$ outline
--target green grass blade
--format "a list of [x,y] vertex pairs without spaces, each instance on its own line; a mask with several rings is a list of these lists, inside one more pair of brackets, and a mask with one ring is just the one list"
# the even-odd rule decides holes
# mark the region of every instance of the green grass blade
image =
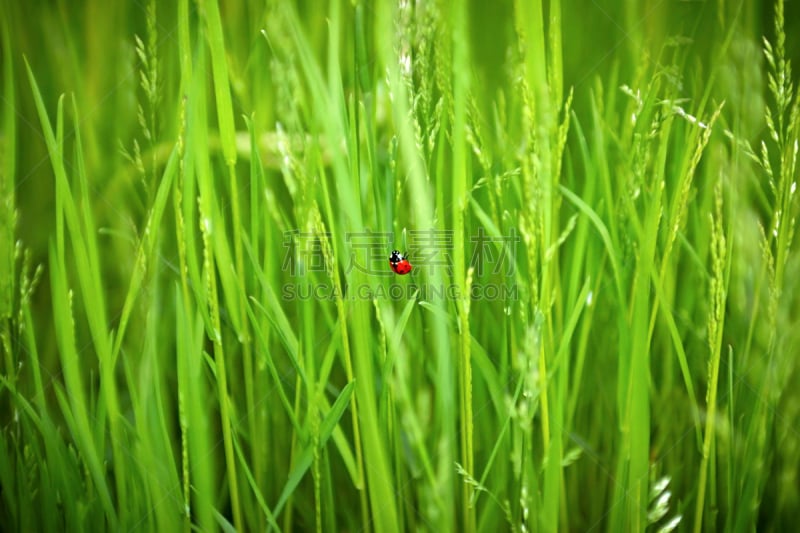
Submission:
[[12,316],[16,276],[14,275],[15,255],[16,198],[16,185],[15,181],[17,161],[17,139],[15,106],[16,98],[14,80],[14,64],[12,52],[10,31],[6,14],[0,18],[2,36],[3,60],[3,118],[2,127],[4,142],[0,156],[2,160],[0,179],[0,195],[4,200],[0,206],[0,321],[6,322]]
[[[295,460],[295,464],[277,502],[273,508],[274,514],[279,514],[289,498],[312,464],[314,442],[309,442],[298,455]],[[320,447],[324,446],[347,407],[354,389],[354,383],[349,383],[340,393],[330,410],[324,417],[320,425],[318,443]]]

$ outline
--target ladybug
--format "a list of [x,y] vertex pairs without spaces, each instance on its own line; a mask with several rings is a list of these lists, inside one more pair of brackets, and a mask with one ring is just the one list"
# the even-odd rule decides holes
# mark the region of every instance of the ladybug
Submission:
[[400,275],[404,275],[409,273],[412,269],[412,266],[404,254],[402,254],[397,250],[393,250],[390,255],[389,260],[390,266],[393,272]]

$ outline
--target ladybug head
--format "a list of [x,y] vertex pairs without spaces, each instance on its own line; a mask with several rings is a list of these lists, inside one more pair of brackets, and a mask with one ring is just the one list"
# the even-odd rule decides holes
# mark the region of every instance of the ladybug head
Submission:
[[393,263],[397,263],[403,260],[403,255],[397,250],[393,250],[390,255],[389,260],[389,261]]

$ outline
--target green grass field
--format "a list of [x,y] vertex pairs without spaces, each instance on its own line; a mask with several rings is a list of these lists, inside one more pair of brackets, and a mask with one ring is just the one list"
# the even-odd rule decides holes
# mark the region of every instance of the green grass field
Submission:
[[[792,531],[800,520],[800,238],[797,234],[800,123],[800,3],[778,2],[412,1],[137,1],[3,2],[0,11],[2,62],[0,100],[0,523],[5,531],[324,531],[329,532]],[[391,272],[388,259],[392,249],[408,252],[413,271],[404,277]]]

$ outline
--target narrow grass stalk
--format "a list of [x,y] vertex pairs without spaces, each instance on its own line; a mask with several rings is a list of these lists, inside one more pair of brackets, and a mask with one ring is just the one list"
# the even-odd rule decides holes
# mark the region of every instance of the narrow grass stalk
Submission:
[[729,247],[724,226],[722,179],[720,178],[715,188],[715,210],[711,218],[711,234],[712,274],[710,291],[711,303],[708,326],[708,336],[710,353],[708,382],[705,433],[703,443],[695,511],[694,532],[698,533],[705,529],[714,528],[714,523],[707,523],[707,528],[703,527],[706,487],[709,475],[709,461],[712,456],[712,448],[717,428],[717,394],[721,357],[729,274],[730,270]]
[[[453,245],[453,264],[454,280],[462,296],[456,303],[459,338],[459,387],[461,434],[461,465],[471,475],[475,472],[473,442],[473,388],[470,327],[469,323],[470,291],[471,275],[467,273],[464,254],[466,225],[465,216],[469,175],[472,166],[468,164],[465,134],[466,124],[467,93],[469,89],[466,15],[464,5],[456,2],[452,19],[453,57],[453,106],[454,110],[453,129],[453,207],[452,211]],[[462,483],[463,530],[470,533],[476,530],[475,510],[472,504],[474,487],[468,483]]]
[[0,19],[0,30],[2,34],[3,60],[3,76],[4,80],[2,98],[3,119],[2,124],[6,145],[0,153],[0,198],[5,199],[0,206],[0,348],[3,353],[4,372],[7,377],[11,391],[15,393],[17,380],[15,367],[14,354],[11,346],[12,332],[12,316],[14,312],[16,251],[15,241],[16,217],[16,185],[14,179],[16,171],[16,123],[15,110],[14,65],[10,42],[10,30],[6,16],[2,15]]
[[[6,16],[0,17],[3,53],[3,120],[2,125],[5,142],[0,169],[0,195],[3,199],[0,210],[0,329],[4,344],[10,342],[10,320],[12,316],[16,277],[14,273],[15,262],[16,196],[16,185],[14,179],[16,172],[16,148],[17,138],[15,108],[16,96],[14,84],[14,61],[12,52],[10,30]],[[10,374],[13,370],[13,361],[7,360],[6,371]],[[7,359],[11,357],[11,352],[4,345],[4,351]]]
[[[190,417],[187,405],[189,382],[189,358],[182,355],[181,346],[187,354],[192,332],[186,313],[192,308],[187,277],[187,263],[186,246],[184,236],[186,229],[182,211],[182,195],[186,174],[187,104],[185,96],[181,101],[177,152],[179,160],[178,167],[178,175],[173,185],[173,206],[180,275],[180,285],[176,292],[176,314],[178,318],[176,360],[178,388],[178,400],[179,420],[181,428],[181,454],[184,508],[184,533],[190,532],[192,511],[191,498],[191,482],[189,421]],[[183,0],[184,7],[187,0]]]
[[[214,273],[216,269],[210,242],[209,228],[203,230],[206,259],[204,265],[207,278],[208,302],[213,330],[214,353],[215,357],[220,413],[227,469],[228,480],[235,525],[243,526],[243,521],[238,492],[237,471],[233,445],[232,422],[230,412],[225,350],[223,346],[222,331],[217,293],[217,286]],[[202,208],[199,213],[205,218],[205,212]]]

